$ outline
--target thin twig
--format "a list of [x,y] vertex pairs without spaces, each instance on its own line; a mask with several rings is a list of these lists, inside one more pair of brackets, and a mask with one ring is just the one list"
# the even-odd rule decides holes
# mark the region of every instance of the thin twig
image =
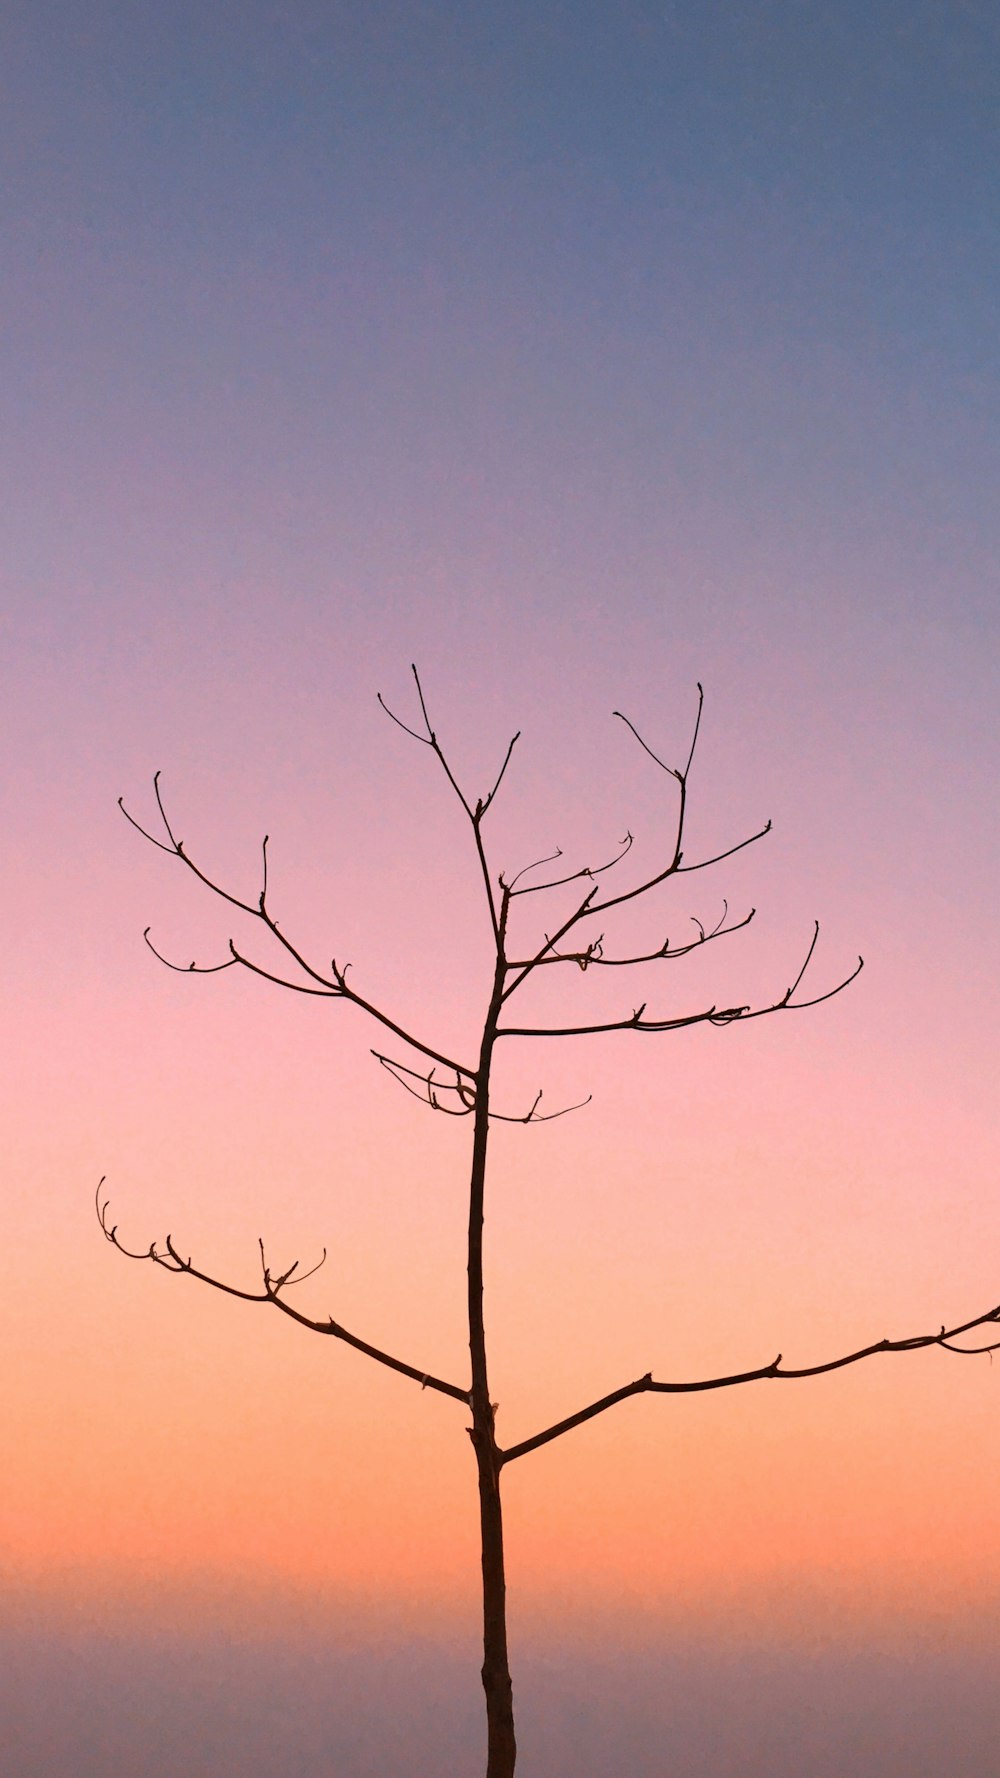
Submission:
[[[457,1078],[454,1083],[438,1081],[434,1069],[425,1075],[373,1049],[371,1054],[409,1094],[432,1109],[452,1117],[464,1117],[476,1110],[475,1090],[465,1081]],[[541,1113],[538,1108],[543,1096],[543,1090],[539,1089],[529,1111],[524,1114],[505,1114],[490,1110],[487,1114],[490,1120],[525,1125],[551,1121],[582,1108],[592,1100],[592,1096],[553,1112]],[[458,1108],[442,1104],[440,1096],[443,1092],[456,1094],[461,1102]],[[409,1081],[418,1082],[420,1090]]]
[[[629,831],[624,838],[616,855],[602,865],[594,867],[585,866],[560,878],[518,889],[514,886],[522,876],[542,863],[552,861],[543,859],[519,872],[509,885],[511,897],[543,893],[583,878],[592,879],[611,870],[625,858],[633,844],[633,836]],[[561,849],[557,848],[553,858],[562,856]],[[500,883],[504,887],[504,880],[501,875]]]

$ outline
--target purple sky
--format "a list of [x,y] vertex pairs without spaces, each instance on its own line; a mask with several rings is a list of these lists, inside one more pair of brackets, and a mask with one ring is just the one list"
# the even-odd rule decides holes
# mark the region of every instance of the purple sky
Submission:
[[[774,835],[653,921],[759,906],[753,937],[671,995],[780,993],[821,917],[817,987],[867,958],[861,982],[830,1007],[665,1051],[607,1046],[512,1058],[503,1091],[595,1100],[581,1118],[498,1140],[487,1266],[505,1425],[527,1431],[649,1367],[692,1375],[766,1359],[793,1340],[806,1359],[983,1309],[1000,1298],[996,1186],[998,350],[998,19],[993,5],[704,0],[171,4],[11,0],[0,26],[0,389],[0,705],[6,947],[4,1129],[18,1261],[0,1304],[10,1462],[0,1520],[12,1598],[0,1622],[18,1778],[286,1776],[329,1760],[338,1778],[472,1771],[481,1739],[464,1433],[446,1410],[122,1264],[100,1246],[89,1198],[102,1171],[136,1240],[171,1227],[239,1272],[262,1226],[293,1252],[333,1243],[329,1287],[360,1324],[448,1371],[459,1343],[464,1152],[378,1074],[364,1032],[222,977],[192,984],[156,971],[140,940],[146,923],[183,957],[223,954],[228,930],[119,819],[117,795],[146,819],[157,767],[190,841],[245,889],[267,828],[283,907],[383,993],[467,1043],[479,1002],[482,924],[445,789],[375,707],[376,689],[409,716],[415,659],[464,783],[486,785],[513,730],[524,730],[490,842],[505,869],[558,845],[583,862],[632,829],[644,858],[664,843],[664,785],[609,713],[623,708],[670,759],[685,752],[699,679],[707,690],[690,843],[711,852],[773,817]],[[997,1679],[996,1367],[933,1355],[797,1396],[622,1413],[514,1471],[508,1514],[524,1776],[982,1778]],[[354,1600],[304,1657],[296,1631],[266,1626],[269,1586]],[[206,1604],[251,1563],[262,1592],[220,1631]],[[142,1617],[122,1605],[122,1577],[142,1574]],[[390,1635],[424,1611],[448,1631]],[[395,1472],[398,1439],[415,1455],[412,1485]]]

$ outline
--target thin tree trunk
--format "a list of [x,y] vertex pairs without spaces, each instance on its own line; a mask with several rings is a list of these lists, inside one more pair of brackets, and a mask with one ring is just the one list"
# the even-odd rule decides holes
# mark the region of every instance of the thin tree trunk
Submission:
[[489,1088],[493,1046],[505,974],[503,935],[507,903],[505,895],[501,913],[493,993],[483,1035],[476,1086],[476,1100],[471,1178],[468,1251],[469,1331],[472,1378],[471,1402],[473,1421],[471,1435],[478,1467],[483,1585],[484,1658],[481,1672],[486,1701],[488,1748],[486,1778],[514,1778],[516,1750],[506,1628],[506,1599],[500,1481],[501,1462],[495,1437],[493,1405],[490,1401],[483,1308],[483,1243],[484,1197],[489,1121]]
[[484,1618],[484,1654],[482,1677],[486,1700],[488,1745],[487,1778],[513,1778],[516,1757],[511,1680],[508,1662],[503,1534],[499,1474],[492,1425],[487,1426],[484,1436],[474,1429],[479,1476]]

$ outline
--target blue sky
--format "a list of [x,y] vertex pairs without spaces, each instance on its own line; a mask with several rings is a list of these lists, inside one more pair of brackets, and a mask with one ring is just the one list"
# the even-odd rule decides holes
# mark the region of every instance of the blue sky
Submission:
[[[649,533],[693,547],[721,525],[750,568],[772,565],[777,529],[799,559],[852,561],[875,530],[894,535],[899,571],[949,609],[982,610],[975,584],[995,548],[997,29],[988,7],[714,6],[383,6],[198,9],[24,7],[6,26],[12,97],[6,127],[8,475],[24,523],[71,447],[116,476],[137,451],[198,483],[222,501],[228,547],[219,567],[280,555],[305,503],[328,499],[356,563],[371,555],[350,516],[372,485],[384,491],[388,537],[421,556],[478,524],[519,529],[536,561],[547,548],[571,555],[563,529],[596,505],[612,535]],[[283,525],[254,511],[273,477],[289,486]],[[139,493],[161,533],[182,495]],[[81,524],[66,489],[51,516]]]

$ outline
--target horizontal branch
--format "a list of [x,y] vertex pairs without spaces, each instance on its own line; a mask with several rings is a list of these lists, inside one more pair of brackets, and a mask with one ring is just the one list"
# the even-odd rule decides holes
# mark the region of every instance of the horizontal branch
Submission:
[[650,1373],[622,1387],[543,1431],[500,1453],[501,1462],[510,1462],[552,1441],[630,1397],[645,1393],[694,1394],[765,1380],[801,1380],[841,1369],[878,1354],[911,1352],[936,1347],[962,1356],[975,1356],[1000,1349],[1000,1339],[972,1348],[955,1346],[952,1342],[977,1328],[1000,1324],[1000,1304],[952,1328],[941,1327],[939,1333],[914,1336],[897,1340],[883,1339],[839,1357],[810,1366],[783,1369],[781,1352],[771,1363],[741,1372],[688,1382],[663,1382],[654,1380]]
[[118,1237],[117,1224],[108,1224],[109,1199],[102,1201],[101,1194],[105,1181],[102,1176],[95,1199],[98,1219],[106,1240],[127,1258],[149,1261],[172,1273],[187,1275],[221,1292],[247,1302],[270,1304],[305,1328],[340,1340],[381,1364],[431,1389],[468,1404],[469,1392],[403,1361],[366,1342],[330,1317],[322,1320],[308,1316],[295,1309],[281,1294],[284,1289],[313,1275],[324,1261],[297,1277],[297,1260],[282,1274],[275,1276],[266,1263],[263,1242],[259,1242],[262,1272],[263,1290],[259,1292],[243,1290],[207,1273],[182,1256],[168,1234],[163,1252],[153,1242],[146,1250],[129,1250]]
[[668,937],[654,951],[625,957],[606,957],[603,952],[603,933],[580,950],[536,955],[533,959],[509,960],[508,969],[523,970],[573,962],[584,972],[588,967],[625,968],[649,962],[681,958],[717,938],[742,930],[751,924],[757,911],[753,907],[743,919],[727,925],[728,905],[725,901],[723,914],[715,926],[709,930],[694,916],[690,917],[698,932],[698,936],[684,943],[672,946]]
[[499,1027],[497,1037],[509,1036],[555,1038],[626,1031],[659,1033],[705,1024],[720,1027],[788,1010],[803,1010],[833,998],[855,980],[864,965],[860,956],[854,969],[831,989],[801,1002],[794,999],[814,953],[819,933],[819,923],[815,922],[813,935],[803,963],[790,987],[776,1000],[764,1006],[737,1005],[726,1007],[711,1006],[698,1012],[660,1019],[645,1017],[646,1002],[622,1019],[569,1027]]

